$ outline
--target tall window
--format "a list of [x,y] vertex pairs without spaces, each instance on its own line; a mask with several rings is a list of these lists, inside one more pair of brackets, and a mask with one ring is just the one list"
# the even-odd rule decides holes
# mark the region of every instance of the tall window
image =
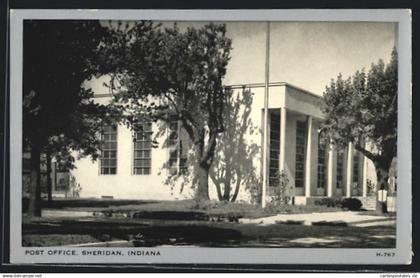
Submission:
[[318,153],[317,180],[317,187],[320,188],[325,188],[325,153],[326,155],[325,150],[326,150],[325,145],[322,141],[321,143],[321,133],[318,137]]
[[342,187],[343,173],[344,154],[340,149],[337,153],[337,161],[336,184],[336,188],[340,188]]
[[278,177],[279,165],[280,143],[280,117],[279,113],[270,112],[270,150],[269,173],[269,186],[277,186],[278,184],[277,175]]
[[133,175],[149,175],[151,172],[151,161],[152,139],[152,122],[143,122],[137,124],[135,129],[134,136],[134,159]]
[[169,159],[168,163],[170,174],[173,175],[186,173],[187,169],[188,145],[188,140],[187,135],[182,129],[178,121],[175,117],[171,117],[169,125],[169,136],[168,140],[169,146]]
[[100,174],[105,175],[111,175],[117,173],[117,125],[108,125],[104,126],[101,137],[102,142],[102,149],[100,159]]
[[304,185],[304,173],[305,147],[306,135],[307,123],[303,121],[297,121],[296,130],[296,148],[295,171],[295,187],[303,187]]
[[354,150],[353,153],[353,183],[359,184],[359,155],[358,151]]

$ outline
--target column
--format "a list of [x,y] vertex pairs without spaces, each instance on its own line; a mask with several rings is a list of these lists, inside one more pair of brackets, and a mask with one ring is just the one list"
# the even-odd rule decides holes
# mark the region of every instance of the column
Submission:
[[327,178],[327,197],[332,197],[333,193],[333,147],[331,143],[329,145],[328,159]]
[[[368,163],[367,159],[365,155],[363,155],[363,163],[362,178],[362,197],[367,197],[367,163]],[[366,150],[366,142],[364,145],[364,146]]]
[[262,208],[266,208],[266,199],[268,183],[268,169],[269,149],[268,151],[269,146],[268,142],[269,134],[268,113],[268,109],[264,109],[263,128],[264,129],[263,136],[263,149],[262,147],[263,155],[262,172],[263,176],[262,189],[261,193],[262,201],[261,199]]
[[312,142],[312,117],[308,115],[307,121],[308,125],[307,126],[307,142],[306,146],[307,146],[306,152],[305,171],[305,197],[310,197],[311,193],[311,162]]
[[269,144],[268,114],[269,92],[269,72],[270,42],[270,23],[267,21],[266,43],[265,64],[265,81],[264,104],[264,135],[263,152],[264,150],[263,157],[263,173],[262,196],[262,208],[266,207],[266,197],[268,181],[268,171],[269,165],[268,167],[269,152],[268,148]]
[[352,144],[353,143],[349,142],[348,145],[347,163],[346,180],[346,197],[351,197],[352,181],[352,164],[353,166],[352,159],[353,156],[352,151]]
[[282,107],[284,108],[281,108],[280,122],[280,150],[279,165],[279,169],[280,171],[284,171],[285,169],[285,149],[286,143],[285,145],[286,137],[286,108]]

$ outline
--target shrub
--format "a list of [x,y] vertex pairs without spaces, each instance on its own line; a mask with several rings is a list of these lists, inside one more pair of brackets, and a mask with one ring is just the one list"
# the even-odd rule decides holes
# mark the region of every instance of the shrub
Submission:
[[288,204],[291,200],[291,193],[292,187],[289,186],[289,180],[286,173],[283,171],[279,171],[281,172],[277,172],[274,178],[276,186],[275,184],[273,191],[274,194],[271,198],[270,205],[278,206],[279,205]]
[[349,210],[353,211],[357,211],[361,209],[362,205],[362,203],[359,199],[353,198],[346,198],[342,200],[342,207]]
[[342,207],[342,200],[339,198],[331,197],[327,197],[329,198],[323,198],[319,200],[315,200],[314,203],[314,204],[319,206],[336,207]]
[[376,187],[375,183],[371,182],[373,181],[369,179],[368,178],[366,182],[367,188],[367,195],[372,196],[370,195],[375,195]]
[[261,203],[262,196],[261,187],[261,182],[257,182],[254,184],[253,182],[252,184],[249,188],[250,196],[250,200],[251,204],[256,205],[260,205]]

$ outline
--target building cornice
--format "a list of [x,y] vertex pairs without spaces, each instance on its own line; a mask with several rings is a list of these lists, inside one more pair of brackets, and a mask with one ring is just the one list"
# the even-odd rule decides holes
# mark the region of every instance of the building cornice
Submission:
[[[293,88],[307,94],[318,98],[322,98],[322,96],[307,90],[286,82],[271,82],[270,84],[269,82],[269,87],[276,87],[285,86]],[[225,85],[225,87],[229,87],[233,89],[250,88],[263,88],[265,87],[265,83],[250,83],[246,84],[243,84]],[[104,93],[102,94],[96,94],[95,93],[94,98],[103,98],[112,97],[112,93]]]

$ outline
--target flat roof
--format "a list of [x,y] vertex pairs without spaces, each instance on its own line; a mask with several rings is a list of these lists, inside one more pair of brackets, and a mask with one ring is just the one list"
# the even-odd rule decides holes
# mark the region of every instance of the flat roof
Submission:
[[[272,87],[285,86],[293,88],[310,95],[318,98],[322,98],[322,95],[319,95],[305,89],[303,89],[290,83],[284,82],[270,82],[268,87]],[[244,87],[249,88],[254,88],[265,87],[265,83],[251,83],[249,84],[240,84],[230,85],[226,85],[226,87],[230,87],[234,89],[239,89]]]
[[[293,88],[298,90],[309,95],[319,98],[322,98],[322,96],[301,88],[292,84],[285,82],[270,82],[268,87],[274,87],[285,86]],[[249,88],[258,88],[265,87],[265,83],[249,83],[247,84],[246,84],[225,85],[225,87],[231,87],[232,89]],[[107,93],[103,94],[94,94],[94,98],[99,98],[112,97],[111,93]]]

